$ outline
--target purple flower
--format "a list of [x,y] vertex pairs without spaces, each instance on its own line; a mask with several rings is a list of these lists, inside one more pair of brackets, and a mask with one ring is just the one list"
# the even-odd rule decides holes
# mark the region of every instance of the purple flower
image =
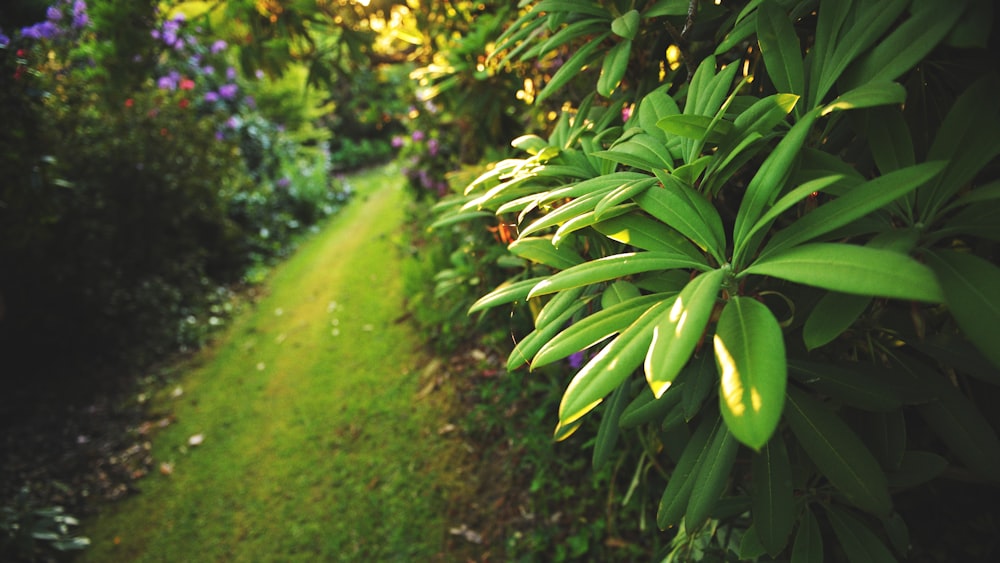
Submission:
[[632,106],[624,106],[621,112],[623,122],[627,122],[630,118],[632,114],[633,108]]
[[231,129],[237,129],[240,124],[240,119],[236,116],[232,116],[227,120],[226,125]]
[[439,143],[437,139],[432,138],[428,142],[428,153],[432,156],[437,156],[439,149]]
[[63,14],[59,9],[54,6],[51,6],[47,8],[46,14],[49,21],[55,22],[61,20]]
[[217,102],[220,98],[219,93],[212,91],[210,91],[204,94],[204,101],[208,103],[212,103]]
[[226,41],[220,39],[217,40],[211,45],[210,50],[212,54],[217,54],[227,48],[227,44]]
[[245,96],[243,102],[247,107],[251,109],[255,109],[256,107],[256,102],[254,97],[249,95]]
[[223,99],[230,100],[234,99],[236,97],[238,90],[238,86],[235,84],[227,84],[219,87],[218,93]]
[[569,356],[568,361],[569,365],[571,369],[579,369],[583,365],[585,358],[584,352],[580,351],[574,353]]
[[411,137],[413,141],[418,142],[422,141],[425,137],[425,133],[420,130],[416,130],[412,133]]
[[228,80],[235,80],[237,75],[236,69],[233,67],[228,67],[226,72],[226,76]]
[[4,47],[8,46],[10,42],[10,38],[5,34],[1,31],[0,32],[0,47]]
[[214,74],[215,70],[213,66],[209,65],[207,65],[201,69],[203,74],[205,75],[209,75]]
[[73,11],[74,15],[81,14],[85,12],[87,8],[86,2],[83,0],[75,0],[73,7]]
[[290,179],[286,177],[282,177],[276,182],[277,187],[282,188],[287,188],[290,184],[291,183]]
[[404,142],[404,141],[403,137],[396,135],[398,136],[393,136],[391,140],[391,146],[394,148],[399,148],[403,146]]
[[85,13],[77,13],[79,14],[74,14],[72,26],[76,29],[81,29],[85,27],[89,24],[89,16]]
[[260,80],[264,79],[265,75],[264,71],[258,68],[255,72],[255,77],[259,80]]
[[177,83],[175,79],[168,75],[159,78],[157,82],[157,88],[164,90],[170,90],[172,91],[176,89]]
[[58,27],[51,21],[45,21],[22,29],[21,32],[22,36],[25,37],[38,40],[43,39],[50,39],[58,35],[59,31]]
[[224,133],[220,130],[215,132],[215,138],[218,142],[224,140]]

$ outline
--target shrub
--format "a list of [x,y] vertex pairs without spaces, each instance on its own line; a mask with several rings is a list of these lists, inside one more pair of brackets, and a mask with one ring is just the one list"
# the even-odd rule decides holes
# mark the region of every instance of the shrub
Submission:
[[531,1],[497,41],[494,61],[563,59],[538,94],[538,102],[564,96],[565,109],[547,136],[523,135],[512,143],[527,156],[500,161],[448,204],[447,224],[488,211],[521,228],[508,250],[523,263],[520,273],[476,302],[473,312],[515,302],[531,304],[535,328],[512,350],[507,367],[541,367],[583,351],[589,358],[570,380],[559,407],[556,439],[570,436],[599,404],[603,420],[594,445],[595,468],[625,453],[614,448],[622,433],[643,435],[640,458],[670,469],[656,513],[657,524],[675,535],[670,561],[733,552],[744,558],[818,557],[838,552],[853,560],[888,560],[911,553],[906,521],[927,518],[918,511],[904,515],[899,499],[923,486],[960,475],[991,491],[1000,472],[996,423],[981,406],[995,395],[1000,358],[994,345],[1000,302],[983,288],[1000,286],[996,249],[998,111],[990,101],[1000,86],[986,45],[995,45],[988,2],[967,1],[953,6],[923,2],[639,2],[626,11],[619,2],[563,2]]

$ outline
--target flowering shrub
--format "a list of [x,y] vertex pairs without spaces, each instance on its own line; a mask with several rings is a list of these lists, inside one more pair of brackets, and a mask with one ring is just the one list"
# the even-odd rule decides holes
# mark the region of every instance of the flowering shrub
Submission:
[[[0,38],[0,72],[15,79],[0,95],[0,172],[6,180],[0,188],[0,304],[0,330],[13,362],[26,361],[19,369],[40,369],[38,358],[60,358],[78,366],[143,364],[181,346],[198,346],[211,326],[221,323],[227,292],[217,287],[239,281],[247,270],[285,253],[298,234],[339,207],[348,191],[336,189],[330,176],[330,160],[323,135],[305,137],[263,117],[252,94],[264,81],[243,79],[231,63],[225,41],[203,39],[194,23],[172,16],[144,31],[155,49],[129,57],[151,70],[141,81],[129,85],[122,96],[108,96],[103,54],[113,52],[99,32],[107,23],[87,12],[85,3],[60,1],[51,6],[44,21]],[[135,7],[136,22],[151,15]]]

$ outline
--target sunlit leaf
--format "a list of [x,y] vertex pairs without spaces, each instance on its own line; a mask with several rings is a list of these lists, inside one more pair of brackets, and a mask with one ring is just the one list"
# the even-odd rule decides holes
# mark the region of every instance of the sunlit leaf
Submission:
[[720,376],[720,410],[728,428],[739,441],[758,451],[771,437],[779,422],[784,405],[786,381],[786,364],[783,334],[777,320],[766,306],[750,297],[733,297],[726,304],[719,318],[714,337],[715,356]]
[[469,309],[469,314],[482,310],[508,303],[519,301],[525,301],[531,289],[545,278],[543,277],[536,277],[514,282],[505,282],[486,295],[477,300]]
[[612,31],[617,35],[627,40],[631,40],[635,38],[640,26],[640,15],[638,11],[633,9],[614,19],[611,24]]
[[894,251],[839,243],[811,243],[792,248],[759,260],[745,270],[743,274],[765,275],[839,292],[867,296],[874,296],[939,303],[944,301],[944,296],[936,278],[928,267],[907,256]]
[[658,320],[645,360],[644,367],[647,380],[655,396],[661,396],[688,361],[702,337],[716,302],[725,272],[720,269],[701,274],[695,278],[682,290],[668,312]]
[[602,401],[604,397],[629,376],[641,363],[651,340],[655,323],[674,301],[670,298],[650,308],[606,346],[576,374],[562,397],[559,409],[560,426],[568,425],[581,418]]
[[679,253],[658,251],[656,252],[638,252],[613,255],[583,263],[559,272],[540,282],[530,292],[529,297],[539,296],[570,288],[593,284],[616,279],[644,272],[680,268],[704,267],[687,256]]
[[542,237],[530,237],[515,241],[508,246],[511,253],[522,258],[550,266],[559,269],[566,269],[584,262],[583,258],[573,251],[564,246],[556,247],[552,244],[551,239]]
[[[627,70],[632,46],[632,42],[629,38],[617,44],[609,50],[604,59],[597,84],[597,92],[606,97],[610,97],[611,95],[621,82]],[[638,16],[634,9],[632,12]]]
[[895,82],[872,82],[866,83],[837,97],[834,101],[823,108],[821,115],[826,115],[834,111],[875,107],[877,106],[901,104],[905,101],[906,91],[903,86]]

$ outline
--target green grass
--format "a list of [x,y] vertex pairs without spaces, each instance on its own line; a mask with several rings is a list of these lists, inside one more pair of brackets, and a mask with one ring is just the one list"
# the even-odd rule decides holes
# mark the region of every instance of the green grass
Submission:
[[[160,397],[156,407],[176,414],[176,422],[155,436],[153,454],[157,462],[173,463],[172,475],[152,475],[138,482],[141,493],[102,512],[82,530],[93,542],[83,561],[409,561],[441,558],[446,545],[448,500],[453,493],[456,447],[436,432],[447,421],[447,407],[437,398],[417,398],[420,375],[427,358],[420,351],[420,340],[409,325],[397,321],[403,314],[396,234],[406,204],[399,177],[391,169],[379,168],[353,178],[357,198],[268,279],[268,295],[234,322],[214,346],[196,359],[177,384],[185,391],[179,398]],[[186,446],[190,435],[204,434],[201,446]]]

